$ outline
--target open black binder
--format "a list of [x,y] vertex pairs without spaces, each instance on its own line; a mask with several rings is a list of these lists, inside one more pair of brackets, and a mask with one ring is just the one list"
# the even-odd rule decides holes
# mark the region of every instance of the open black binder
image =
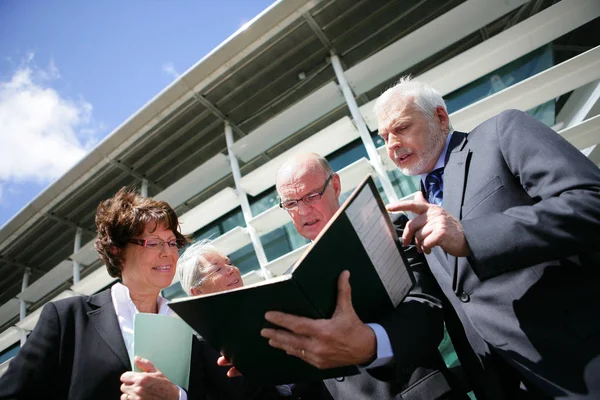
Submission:
[[296,263],[292,273],[255,284],[223,292],[173,300],[169,306],[212,346],[220,351],[248,378],[264,384],[278,384],[317,380],[357,374],[357,366],[321,370],[300,359],[268,345],[268,341],[260,335],[260,329],[272,325],[263,318],[266,311],[280,311],[311,318],[330,318],[335,310],[337,294],[337,280],[342,270],[349,269],[353,305],[360,319],[365,323],[376,322],[391,312],[404,298],[414,284],[414,278],[407,268],[407,261],[372,177],[368,175],[354,191]]

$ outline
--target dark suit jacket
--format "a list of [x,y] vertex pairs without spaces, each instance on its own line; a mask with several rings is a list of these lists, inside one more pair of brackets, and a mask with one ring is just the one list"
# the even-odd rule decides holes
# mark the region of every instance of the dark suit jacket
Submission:
[[427,258],[431,271],[452,307],[447,307],[447,327],[465,370],[474,378],[472,382],[478,398],[514,398],[518,398],[520,381],[527,387],[528,396],[571,397],[600,398],[600,258],[596,252],[600,235],[600,171],[592,162],[555,132],[520,111],[509,110],[483,123],[468,134],[455,132],[450,143],[444,175],[444,208],[460,220],[472,252],[471,257],[461,258],[451,257],[436,247]]
[[[415,276],[416,284],[405,299],[392,314],[382,321],[364,321],[379,323],[386,331],[389,337],[394,355],[394,362],[388,366],[365,370],[358,375],[323,381],[334,399],[391,399],[402,400],[466,399],[466,389],[447,368],[437,348],[443,336],[443,317],[439,287],[430,274],[424,257],[416,252],[413,246],[405,247],[410,268]],[[403,214],[395,216],[394,224],[400,237],[408,219]]]
[[[131,369],[129,358],[120,330],[111,297],[110,289],[89,297],[79,296],[49,303],[44,308],[35,328],[0,380],[0,399],[99,399],[118,399],[120,395],[120,375]],[[227,368],[216,367],[217,354],[204,344],[194,339],[188,396],[189,400],[212,398],[230,399],[241,398],[245,389],[242,380],[228,379],[225,375]]]

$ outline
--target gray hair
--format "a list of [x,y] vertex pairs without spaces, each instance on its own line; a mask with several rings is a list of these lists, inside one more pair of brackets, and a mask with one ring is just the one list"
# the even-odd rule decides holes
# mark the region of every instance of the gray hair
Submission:
[[313,152],[308,152],[310,153],[299,154],[285,161],[280,167],[277,173],[276,184],[276,190],[279,194],[280,187],[279,186],[280,182],[280,177],[283,171],[287,171],[290,169],[296,169],[299,163],[306,163],[310,162],[310,165],[315,167],[323,171],[327,177],[334,173],[333,169],[325,157]]
[[210,239],[202,239],[188,247],[180,257],[177,263],[177,272],[180,283],[183,289],[188,296],[191,295],[191,289],[201,285],[206,271],[211,265],[208,261],[205,256],[210,253],[220,253],[218,249],[212,245]]
[[326,158],[316,153],[313,153],[315,157],[315,160],[323,170],[325,173],[327,177],[335,172],[333,170]]
[[447,108],[442,96],[439,92],[428,84],[424,82],[412,80],[412,76],[408,75],[400,78],[394,86],[386,90],[376,101],[373,110],[377,117],[388,106],[390,102],[398,102],[407,99],[412,99],[414,105],[432,122],[435,115],[435,110],[440,107],[447,111]]

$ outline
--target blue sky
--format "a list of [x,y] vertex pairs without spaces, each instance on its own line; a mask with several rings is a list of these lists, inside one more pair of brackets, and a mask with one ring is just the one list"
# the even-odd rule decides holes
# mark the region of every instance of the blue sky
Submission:
[[271,4],[272,0],[0,0],[0,227],[9,220],[50,183],[59,177],[107,135],[183,72]]

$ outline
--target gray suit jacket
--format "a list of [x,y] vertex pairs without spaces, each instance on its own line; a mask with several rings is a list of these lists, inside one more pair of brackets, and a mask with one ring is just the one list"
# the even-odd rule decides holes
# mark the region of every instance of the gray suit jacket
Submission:
[[518,398],[520,381],[526,386],[528,395],[571,398],[600,398],[600,257],[596,251],[600,234],[600,170],[580,152],[552,130],[520,111],[509,110],[483,123],[468,134],[455,132],[448,150],[444,179],[444,208],[461,221],[472,255],[466,258],[456,258],[435,247],[427,258],[430,269],[452,307],[446,307],[448,330],[467,373],[474,377],[472,383],[479,398],[511,398]]

